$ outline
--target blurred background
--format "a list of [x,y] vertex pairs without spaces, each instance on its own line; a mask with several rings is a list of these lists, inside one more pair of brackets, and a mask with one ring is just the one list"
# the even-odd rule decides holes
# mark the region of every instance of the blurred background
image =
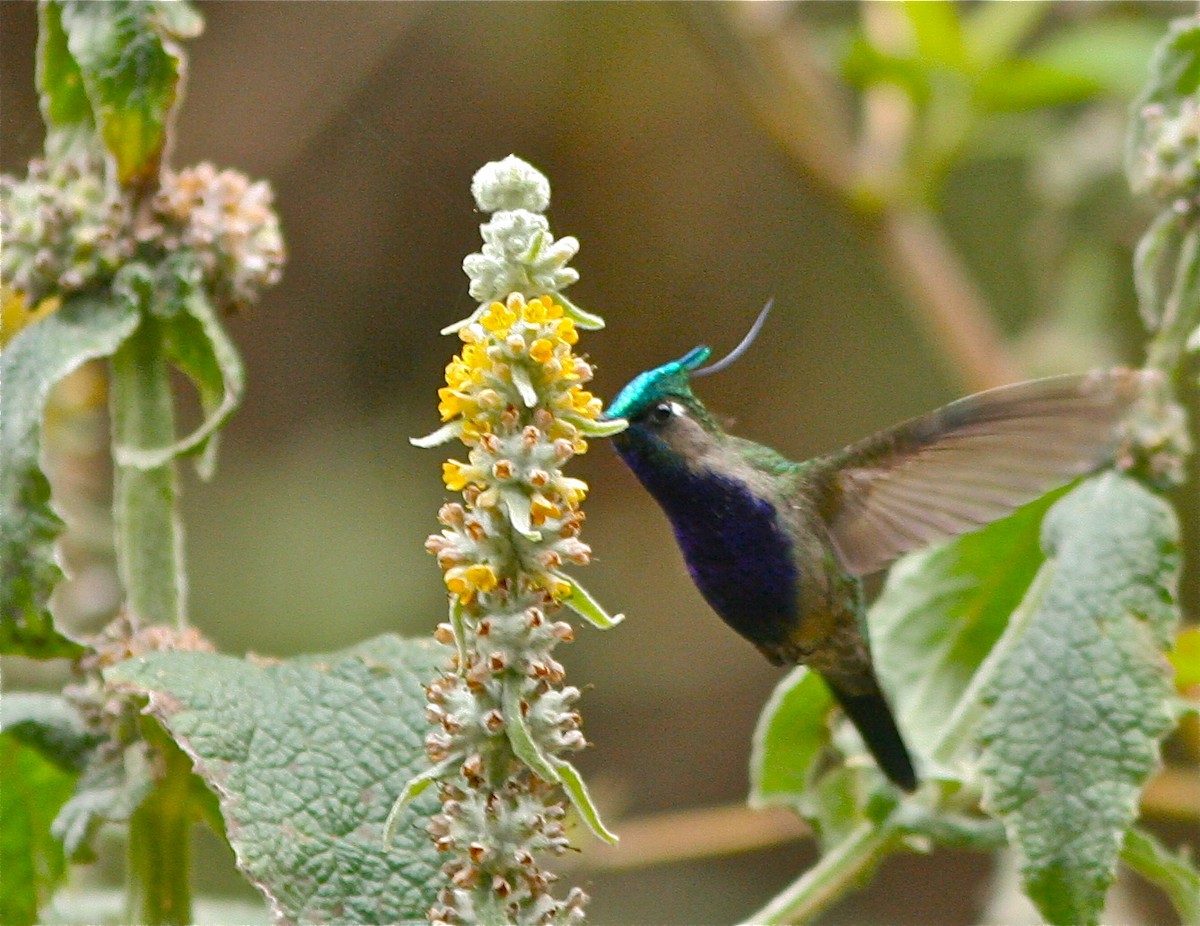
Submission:
[[[440,573],[422,546],[443,496],[439,453],[408,444],[438,426],[435,393],[457,341],[437,331],[473,310],[460,262],[480,244],[468,182],[481,164],[516,152],[550,177],[552,232],[581,239],[572,299],[609,322],[580,343],[597,367],[595,391],[608,401],[630,377],[707,342],[719,353],[734,346],[769,296],[777,307],[755,349],[729,371],[703,383],[702,398],[740,433],[799,459],[830,450],[964,393],[1008,379],[1141,360],[1142,335],[1130,280],[1131,250],[1152,212],[1130,196],[1121,163],[1129,103],[1143,83],[1150,51],[1171,17],[1192,11],[1189,3],[923,4],[925,14],[891,4],[199,3],[207,31],[186,47],[191,61],[172,165],[211,161],[272,182],[289,250],[284,282],[253,312],[227,320],[248,366],[248,399],[224,433],[220,470],[211,484],[184,476],[191,618],[223,651],[278,655],[337,649],[382,632],[427,635],[446,612]],[[590,750],[580,759],[611,825],[649,813],[736,804],[745,799],[750,732],[780,674],[713,616],[689,581],[664,518],[602,441],[572,471],[592,485],[585,536],[597,556],[581,580],[626,623],[606,635],[585,628],[561,656],[583,699]],[[735,857],[620,873],[588,868],[589,844],[571,876],[592,894],[595,923],[723,923],[748,914],[813,861],[811,844],[793,841]],[[992,864],[986,857],[944,852],[891,859],[879,880],[828,915],[828,922],[967,923],[983,918]],[[43,142],[33,81],[36,5],[0,2],[0,167],[19,174]],[[67,548],[81,566],[64,596],[85,602],[98,625],[114,594],[106,563],[81,516]],[[238,891],[230,861],[209,845],[199,883],[216,891]],[[1127,921],[1170,922],[1171,911],[1139,893]],[[58,473],[101,492],[109,476],[93,461]],[[1183,493],[1189,549],[1199,549],[1195,474]],[[1192,621],[1200,601],[1193,558],[1183,600]]]

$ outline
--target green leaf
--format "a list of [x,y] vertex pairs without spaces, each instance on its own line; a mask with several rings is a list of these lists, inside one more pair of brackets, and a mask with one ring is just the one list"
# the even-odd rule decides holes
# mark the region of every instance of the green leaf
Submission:
[[1158,761],[1158,739],[1173,726],[1170,680],[1163,657],[1179,615],[1174,595],[1179,573],[1178,526],[1171,507],[1130,478],[1112,473],[1085,481],[1056,504],[1046,516],[1041,542],[1048,557],[1038,581],[1039,595],[1024,633],[998,668],[989,691],[990,709],[981,729],[985,808],[1001,817],[1017,855],[1026,892],[1050,922],[1094,923],[1101,911],[1125,834],[1136,815],[1139,791]]
[[595,837],[609,844],[617,844],[618,836],[607,828],[600,817],[597,807],[592,799],[582,776],[571,762],[555,756],[552,760],[560,783],[580,817]]
[[6,692],[0,703],[0,730],[17,741],[36,750],[45,758],[64,770],[76,772],[82,769],[90,752],[99,743],[99,737],[88,731],[78,710],[60,695],[32,692]]
[[628,426],[628,421],[622,418],[594,420],[568,414],[565,417],[581,430],[583,434],[594,437],[610,437],[625,430]]
[[70,53],[61,20],[61,6],[55,2],[43,2],[39,7],[39,26],[36,68],[36,75],[40,107],[47,130],[46,151],[52,158],[60,158],[89,146],[93,139],[94,121],[91,105],[83,86],[83,79],[77,63]]
[[975,87],[974,100],[981,110],[992,112],[1022,112],[1041,108],[1076,104],[1092,99],[1103,91],[1104,85],[1092,75],[1072,71],[1036,60],[1018,59],[1002,63],[981,75]]
[[393,804],[385,820],[383,831],[383,847],[385,851],[390,850],[403,812],[409,804],[427,790],[433,784],[448,774],[451,768],[462,761],[462,754],[457,752],[408,780]]
[[444,649],[429,642],[404,640],[388,634],[342,652],[269,663],[213,654],[166,652],[135,658],[108,670],[105,679],[118,688],[148,697],[146,711],[160,721],[195,764],[195,770],[218,795],[239,867],[270,901],[278,921],[377,924],[423,918],[436,896],[440,860],[424,829],[437,804],[432,795],[422,795],[405,811],[392,850],[384,852],[381,833],[390,808],[407,781],[426,769],[423,686],[444,659]]
[[1134,826],[1126,835],[1122,852],[1122,860],[1145,879],[1159,886],[1170,899],[1175,907],[1184,926],[1200,926],[1200,875],[1186,853],[1175,854],[1170,852],[1150,834]]
[[0,921],[7,926],[29,926],[42,921],[39,910],[65,875],[65,862],[61,845],[51,836],[50,825],[58,809],[70,794],[74,775],[59,768],[9,734],[0,734],[0,779],[4,783],[0,791],[0,870],[4,871],[0,885]]
[[178,305],[180,311],[167,314],[161,321],[164,356],[191,380],[199,393],[204,420],[193,432],[177,441],[168,442],[165,446],[140,448],[119,444],[113,448],[118,464],[145,469],[154,469],[181,455],[201,453],[197,466],[202,478],[210,478],[215,464],[216,434],[239,405],[244,393],[244,368],[235,347],[200,285],[186,285]]
[[119,182],[124,186],[138,186],[153,182],[157,176],[184,63],[181,52],[172,40],[170,30],[189,20],[179,11],[163,14],[163,4],[141,0],[110,0],[104,4],[86,0],[59,0],[62,24],[70,51],[78,66],[103,142],[116,161]]
[[512,381],[527,408],[532,408],[536,406],[539,400],[538,394],[532,383],[529,371],[523,366],[519,364],[513,364],[509,366]]
[[1099,92],[1107,93],[1122,101],[1129,99],[1141,89],[1145,76],[1146,64],[1161,36],[1161,25],[1150,18],[1103,16],[1088,20],[1079,20],[1049,33],[1028,55],[1031,62],[1042,67],[1092,82]]
[[587,311],[574,303],[559,291],[553,294],[555,300],[563,306],[565,315],[573,320],[578,327],[587,330],[599,330],[605,328],[605,322],[601,316]]
[[919,755],[931,758],[977,669],[995,644],[1044,559],[1037,543],[1041,521],[1054,495],[1025,506],[1007,518],[942,545],[905,556],[892,567],[883,590],[869,611],[868,620],[876,670],[890,696],[908,745]]
[[809,822],[825,851],[831,850],[868,820],[867,805],[871,795],[872,780],[881,777],[871,762],[868,767],[842,762],[833,765],[824,757],[831,743],[846,756],[864,749],[856,732],[849,734],[848,721],[837,728],[839,735],[832,738],[829,725],[835,700],[818,674],[800,666],[789,672],[775,689],[758,720],[752,744],[750,805],[754,806],[780,805],[789,807]]
[[101,826],[109,822],[126,823],[154,788],[152,763],[144,743],[135,742],[125,747],[112,743],[105,743],[88,755],[86,764],[76,782],[74,790],[53,821],[51,831],[61,842],[68,857],[74,862],[90,862],[96,859],[91,843]]
[[88,293],[68,300],[55,312],[22,330],[0,354],[0,519],[0,652],[21,654],[37,658],[71,657],[83,649],[54,630],[46,602],[61,572],[53,557],[53,543],[63,524],[49,506],[50,486],[39,466],[40,436],[43,414],[51,386],[87,361],[114,353],[137,326],[138,314],[128,301]]
[[611,629],[620,623],[624,619],[624,615],[620,614],[610,616],[594,597],[574,579],[556,573],[557,576],[567,582],[572,587],[569,595],[563,602],[592,625],[601,630]]
[[915,39],[917,58],[953,69],[965,71],[967,66],[966,51],[958,6],[948,0],[907,0],[903,4],[903,11]]
[[558,783],[560,779],[550,757],[545,754],[533,736],[521,708],[521,679],[517,676],[510,676],[505,679],[503,690],[503,711],[505,719],[505,731],[513,752],[521,762],[539,777],[548,782]]
[[546,754],[534,738],[521,709],[521,678],[513,676],[506,679],[503,696],[503,707],[507,737],[515,755],[536,775],[546,781],[559,784],[584,822],[596,837],[614,845],[618,839],[603,823],[582,777],[571,763],[559,757]]
[[455,421],[442,426],[430,434],[415,438],[409,438],[411,444],[422,449],[429,449],[446,443],[459,437],[462,433],[462,421]]
[[828,688],[817,674],[800,665],[788,673],[776,687],[758,719],[753,737],[750,769],[751,787],[749,800],[752,806],[759,807],[775,804],[798,808],[802,805],[819,755],[829,741],[828,720],[833,700]]
[[986,69],[1012,56],[1016,49],[1036,30],[1053,6],[1045,0],[1027,0],[1018,4],[1007,0],[987,0],[965,11],[962,25],[968,57],[975,66]]
[[1170,286],[1170,278],[1178,265],[1178,260],[1190,222],[1170,209],[1160,212],[1139,241],[1135,249],[1133,262],[1134,282],[1141,316],[1146,327],[1151,331],[1158,330],[1165,311],[1165,298],[1162,293],[1164,284]]

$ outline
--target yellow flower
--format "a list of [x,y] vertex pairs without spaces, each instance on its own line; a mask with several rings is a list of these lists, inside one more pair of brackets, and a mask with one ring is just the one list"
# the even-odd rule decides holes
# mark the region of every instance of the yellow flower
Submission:
[[442,477],[446,487],[452,491],[462,491],[471,480],[465,463],[452,459],[442,464]]
[[477,343],[465,345],[459,360],[471,369],[473,374],[472,378],[476,380],[475,373],[490,370],[493,364],[487,353],[486,346]]
[[476,405],[469,397],[448,387],[444,387],[438,390],[440,401],[438,406],[442,421],[447,421],[458,415],[468,415]]
[[468,603],[480,592],[487,592],[496,588],[498,584],[497,576],[489,564],[474,564],[468,567],[456,566],[444,572],[444,583],[449,591],[460,598],[464,603]]
[[465,578],[476,590],[485,592],[496,588],[498,584],[497,576],[491,566],[486,564],[474,564],[466,568]]
[[562,510],[539,493],[535,493],[531,496],[530,515],[531,523],[536,526],[544,523],[548,517],[556,518],[561,516]]
[[568,318],[563,318],[558,321],[556,328],[556,336],[568,345],[573,345],[578,342],[579,336],[573,320]]
[[588,491],[588,486],[585,481],[570,477],[560,477],[555,486],[568,506],[574,507],[583,501]]
[[581,417],[594,420],[600,416],[602,409],[602,404],[600,400],[587,391],[578,386],[574,386],[555,400],[555,404],[567,411],[573,412]]
[[488,331],[503,336],[517,320],[517,313],[503,303],[496,301],[491,304],[489,308],[480,319],[480,324]]
[[540,338],[533,342],[529,350],[529,354],[532,359],[540,363],[544,363],[551,359],[554,355],[554,346],[548,339]]
[[522,316],[525,321],[531,324],[540,325],[549,320],[561,319],[564,315],[562,306],[554,302],[551,296],[543,296],[531,300],[523,307]]
[[491,433],[491,424],[488,420],[478,421],[472,421],[468,420],[463,422],[461,439],[464,443],[471,444],[478,443],[485,434]]
[[474,372],[456,356],[453,362],[447,365],[445,373],[446,382],[449,387],[455,389],[460,389],[471,381]]

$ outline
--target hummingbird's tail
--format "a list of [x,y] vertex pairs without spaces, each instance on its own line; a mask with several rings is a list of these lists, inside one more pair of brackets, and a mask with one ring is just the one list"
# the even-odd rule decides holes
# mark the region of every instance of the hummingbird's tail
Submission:
[[882,770],[892,782],[907,792],[913,792],[917,786],[917,779],[909,753],[902,738],[891,710],[882,693],[878,690],[864,694],[847,694],[829,682],[830,689],[847,715],[859,732],[868,748]]

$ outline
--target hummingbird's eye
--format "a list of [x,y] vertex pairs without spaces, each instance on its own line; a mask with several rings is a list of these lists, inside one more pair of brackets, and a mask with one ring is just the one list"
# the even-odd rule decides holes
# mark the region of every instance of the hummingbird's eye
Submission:
[[652,423],[660,425],[664,424],[670,420],[676,413],[676,408],[674,403],[668,402],[663,402],[654,406],[649,413],[649,417]]

